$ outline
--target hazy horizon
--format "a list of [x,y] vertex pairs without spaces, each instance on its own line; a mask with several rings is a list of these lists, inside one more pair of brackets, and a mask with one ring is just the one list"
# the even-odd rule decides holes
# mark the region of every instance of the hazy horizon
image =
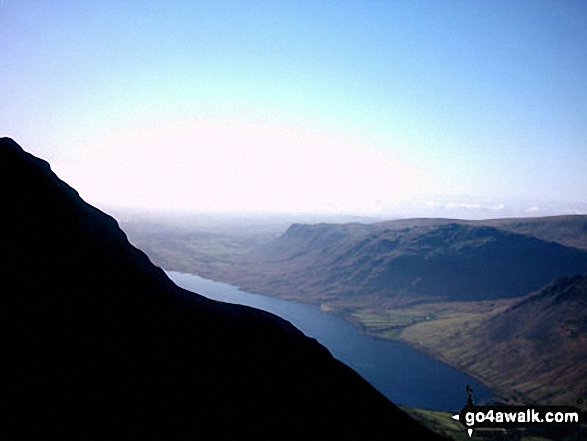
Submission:
[[250,213],[329,216],[495,218],[587,213],[587,82],[587,5],[583,2],[455,2],[295,1],[210,2],[4,1],[0,5],[0,78],[0,135],[12,137],[26,150],[49,161],[54,171],[97,207],[213,213]]

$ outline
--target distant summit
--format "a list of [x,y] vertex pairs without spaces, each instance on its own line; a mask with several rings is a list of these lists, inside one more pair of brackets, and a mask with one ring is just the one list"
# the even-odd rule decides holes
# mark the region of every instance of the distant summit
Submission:
[[0,245],[0,414],[2,439],[404,439],[425,440],[440,439],[407,416],[349,368],[334,359],[326,349],[280,318],[251,308],[215,302],[177,287],[140,251],[130,245],[114,219],[85,203],[74,190],[57,178],[45,162],[24,152],[13,140],[0,139]]

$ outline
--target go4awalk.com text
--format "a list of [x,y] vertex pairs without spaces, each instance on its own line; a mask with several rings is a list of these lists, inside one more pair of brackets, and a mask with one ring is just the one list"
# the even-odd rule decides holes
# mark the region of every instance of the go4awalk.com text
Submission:
[[471,437],[474,429],[485,428],[527,428],[545,426],[558,427],[561,429],[567,428],[571,431],[577,428],[583,421],[584,417],[578,408],[571,406],[477,406],[467,405],[457,414],[453,415],[453,419],[457,420],[463,424]]

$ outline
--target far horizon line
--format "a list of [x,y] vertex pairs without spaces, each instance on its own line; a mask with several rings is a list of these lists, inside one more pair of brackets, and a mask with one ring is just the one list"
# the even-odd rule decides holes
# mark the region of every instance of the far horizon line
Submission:
[[501,216],[495,215],[482,216],[481,213],[469,213],[469,217],[461,211],[453,216],[448,215],[449,213],[434,215],[427,215],[420,213],[399,213],[395,214],[389,213],[330,212],[326,211],[322,212],[312,211],[302,212],[272,211],[274,210],[260,211],[200,210],[196,208],[186,207],[149,207],[127,206],[108,204],[100,204],[100,206],[95,206],[109,214],[172,218],[199,217],[203,219],[245,219],[290,220],[322,221],[326,220],[342,222],[361,222],[370,223],[401,220],[424,219],[452,220],[457,221],[489,221],[505,219],[530,219],[587,216],[587,210],[579,212],[557,211],[550,211],[543,213],[523,213],[519,212]]

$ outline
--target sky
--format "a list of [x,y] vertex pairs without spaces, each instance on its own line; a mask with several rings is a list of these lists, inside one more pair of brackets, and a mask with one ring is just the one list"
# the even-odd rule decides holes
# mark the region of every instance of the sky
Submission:
[[49,161],[56,173],[93,205],[220,212],[347,213],[387,216],[427,215],[471,218],[587,212],[587,1],[400,1],[368,0],[334,1],[270,0],[266,1],[0,0],[0,135],[13,138],[26,150]]

